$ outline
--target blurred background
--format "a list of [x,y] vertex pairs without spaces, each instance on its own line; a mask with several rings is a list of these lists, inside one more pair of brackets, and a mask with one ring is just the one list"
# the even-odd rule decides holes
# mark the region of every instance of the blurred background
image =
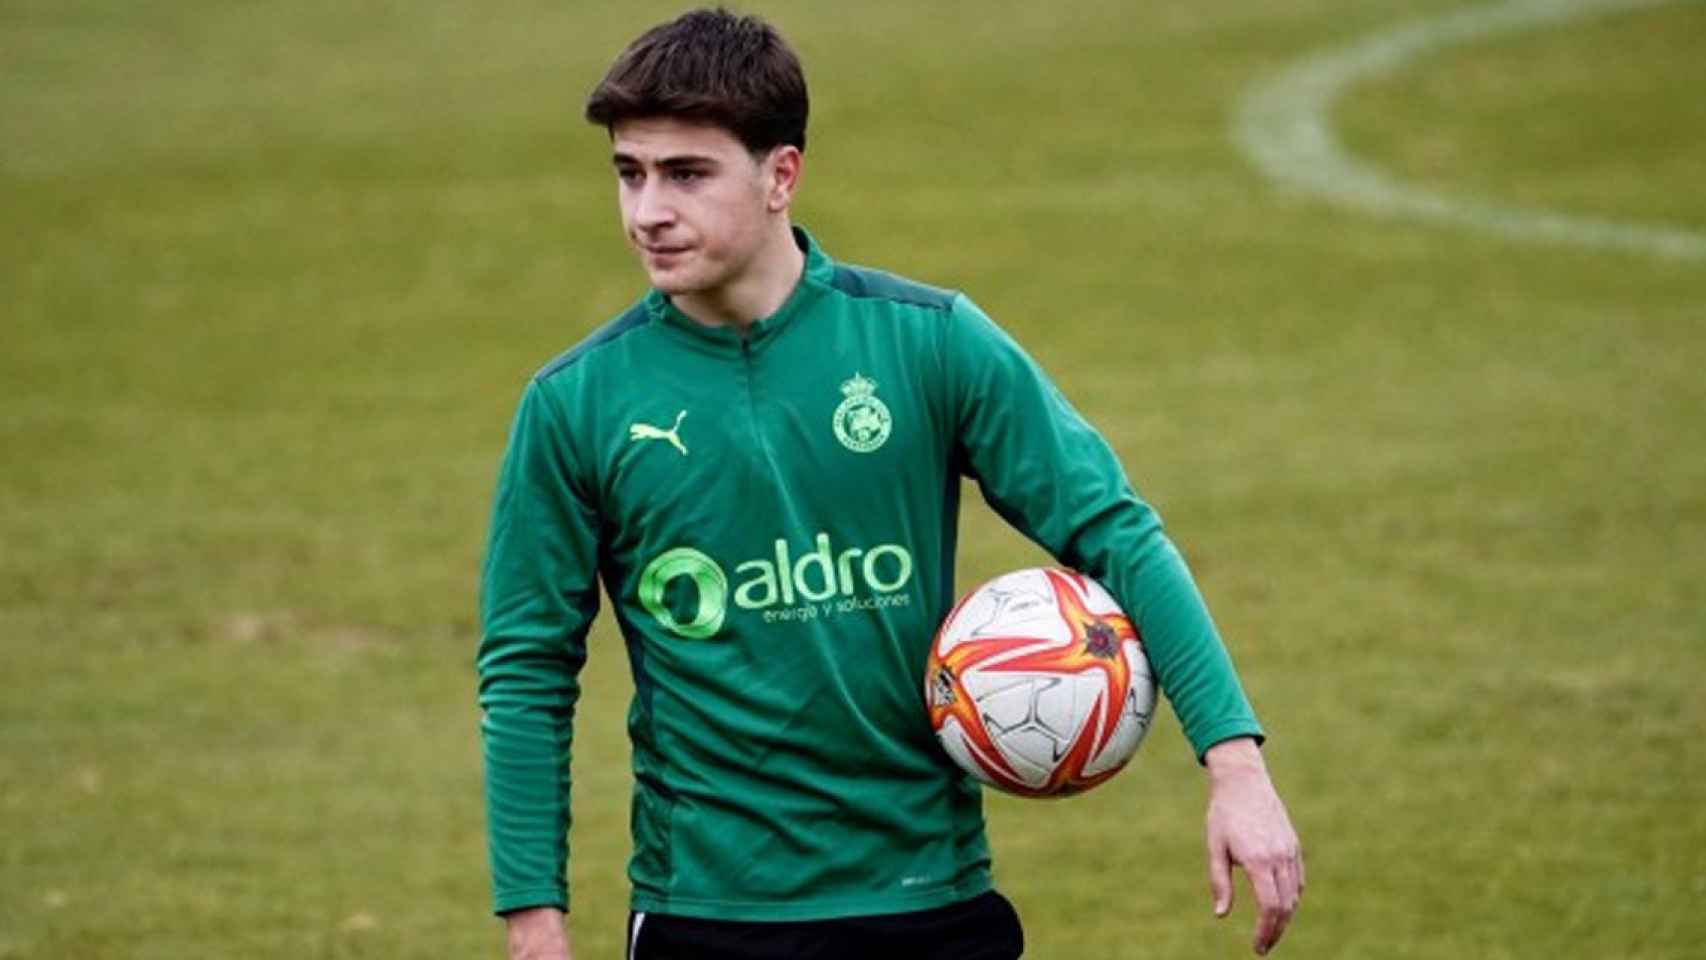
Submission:
[[[1570,15],[1485,36],[1471,31],[1345,83],[1314,109],[1346,155],[1439,202],[1606,221],[1682,239],[1664,251],[1373,214],[1267,177],[1241,146],[1239,112],[1307,58],[1478,6],[1440,0],[823,4],[781,0],[759,6],[803,53],[814,102],[806,184],[796,212],[834,255],[968,291],[1031,349],[1116,448],[1192,562],[1271,736],[1268,760],[1309,850],[1309,897],[1280,950],[1291,957],[1688,957],[1706,940],[1706,701],[1697,688],[1706,665],[1706,189],[1706,3],[1555,4]],[[0,0],[0,958],[499,957],[500,929],[489,915],[473,671],[477,571],[494,474],[516,398],[531,372],[638,296],[645,281],[621,242],[604,133],[579,121],[582,99],[626,40],[683,8],[659,3]],[[1095,794],[1055,804],[990,798],[997,879],[1022,910],[1037,959],[1247,957],[1249,892],[1229,922],[1212,920],[1201,851],[1204,784],[1174,719],[1165,713],[1132,769]],[[572,871],[577,957],[619,958],[626,907],[626,664],[614,629],[599,621],[577,731]],[[966,509],[960,586],[1041,558],[972,494]]]

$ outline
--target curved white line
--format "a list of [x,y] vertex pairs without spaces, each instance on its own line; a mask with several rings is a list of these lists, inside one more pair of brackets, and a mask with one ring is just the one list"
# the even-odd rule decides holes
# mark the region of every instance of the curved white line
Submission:
[[1243,97],[1235,117],[1234,139],[1263,174],[1279,183],[1376,214],[1477,229],[1520,239],[1606,248],[1687,260],[1706,259],[1706,231],[1594,218],[1506,206],[1447,196],[1395,180],[1348,154],[1338,142],[1328,118],[1332,105],[1353,83],[1397,69],[1418,56],[1453,45],[1598,13],[1648,8],[1677,0],[1516,0],[1407,24],[1307,57],[1274,76],[1259,82]]

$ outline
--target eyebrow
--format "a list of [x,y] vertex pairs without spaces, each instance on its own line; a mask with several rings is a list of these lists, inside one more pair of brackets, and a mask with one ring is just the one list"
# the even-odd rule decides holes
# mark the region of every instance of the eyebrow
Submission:
[[[664,157],[655,161],[655,166],[664,170],[690,167],[707,166],[715,166],[719,163],[714,157],[703,155],[686,154]],[[638,158],[624,152],[616,152],[612,159],[613,165],[645,166]]]

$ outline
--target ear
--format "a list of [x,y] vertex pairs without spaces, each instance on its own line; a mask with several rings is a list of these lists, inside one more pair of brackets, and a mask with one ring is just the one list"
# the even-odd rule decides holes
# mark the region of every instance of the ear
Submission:
[[766,161],[767,209],[774,214],[788,210],[799,184],[803,173],[803,154],[797,147],[785,144],[772,149]]

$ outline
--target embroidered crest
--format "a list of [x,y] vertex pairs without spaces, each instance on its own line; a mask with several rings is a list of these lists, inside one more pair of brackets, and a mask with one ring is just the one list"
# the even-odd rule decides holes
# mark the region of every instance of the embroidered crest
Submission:
[[892,421],[890,410],[875,394],[877,383],[856,373],[852,378],[842,383],[840,388],[845,398],[834,411],[833,424],[836,437],[847,449],[860,453],[868,453],[881,447],[890,436]]

